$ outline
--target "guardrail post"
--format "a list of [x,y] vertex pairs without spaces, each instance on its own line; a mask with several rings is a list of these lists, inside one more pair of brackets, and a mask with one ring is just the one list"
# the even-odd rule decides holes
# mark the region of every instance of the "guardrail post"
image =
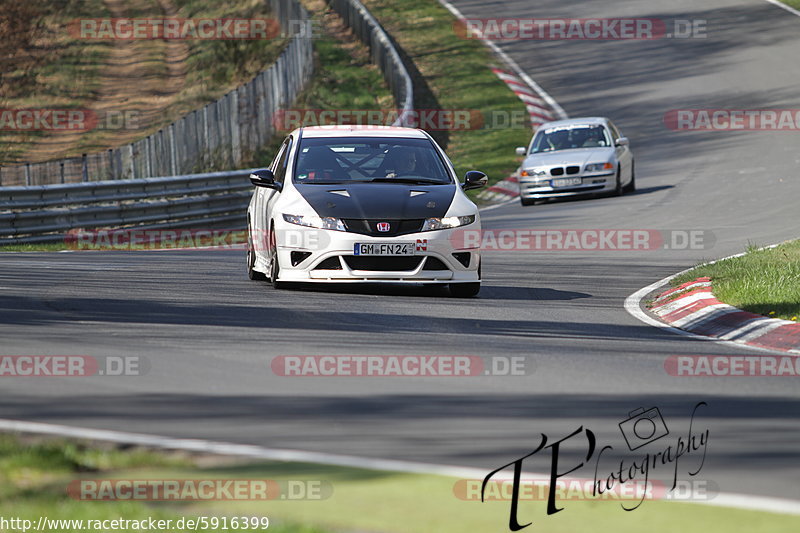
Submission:
[[231,143],[232,159],[234,167],[238,167],[241,162],[240,129],[239,120],[239,100],[238,89],[234,89],[231,93],[231,111],[230,115],[231,133]]
[[26,180],[26,184],[27,186],[31,186],[30,164],[31,163],[27,162],[26,162],[25,172]]
[[83,153],[85,154],[82,154],[82,181],[84,182],[88,182],[88,163],[87,154]]
[[112,148],[107,150],[108,158],[108,179],[115,179],[114,166],[113,156],[113,152]]
[[170,153],[170,165],[171,175],[178,175],[177,164],[177,150],[175,132],[175,123],[169,124],[169,138],[168,140],[170,145],[169,149]]
[[62,184],[65,183],[65,164],[63,160],[61,160],[60,163],[60,181]]

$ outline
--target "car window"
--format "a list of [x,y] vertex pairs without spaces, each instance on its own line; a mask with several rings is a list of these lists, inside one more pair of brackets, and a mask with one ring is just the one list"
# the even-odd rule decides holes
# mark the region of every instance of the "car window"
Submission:
[[294,174],[295,182],[312,184],[321,183],[327,184],[358,181],[365,182],[413,181],[425,184],[450,184],[452,180],[438,151],[429,139],[397,138],[347,138],[304,138],[299,146],[297,166]]
[[288,164],[289,156],[290,151],[291,153],[292,138],[288,137],[284,142],[283,146],[283,150],[279,157],[275,170],[273,171],[275,175],[275,180],[279,182],[283,182],[285,177]]
[[539,130],[534,139],[531,149],[531,153],[551,152],[572,149],[602,147],[610,147],[612,143],[606,128],[601,125],[569,125],[567,126],[558,126]]
[[609,121],[609,126],[611,130],[611,134],[613,139],[615,140],[621,137],[621,135],[619,131],[615,125]]

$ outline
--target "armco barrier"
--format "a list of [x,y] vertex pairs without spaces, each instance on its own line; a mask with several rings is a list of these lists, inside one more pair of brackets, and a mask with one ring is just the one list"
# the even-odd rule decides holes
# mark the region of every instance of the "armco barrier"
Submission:
[[310,79],[313,71],[313,48],[310,22],[298,33],[299,21],[309,21],[308,12],[295,0],[268,0],[272,17],[278,20],[283,31],[296,33],[274,64],[250,81],[203,108],[192,112],[144,139],[112,150],[52,161],[0,167],[0,186],[52,184],[167,176],[200,172],[209,168],[237,168],[243,160],[269,141],[275,132],[273,117],[278,110],[287,108]]
[[400,56],[389,37],[377,21],[359,0],[331,0],[331,5],[353,31],[357,37],[369,47],[372,62],[378,66],[383,74],[401,111],[394,125],[401,126],[409,125],[410,121],[408,116],[413,110],[413,86],[411,78]]
[[246,228],[246,208],[252,193],[252,186],[248,179],[251,169],[159,178],[148,178],[132,180],[113,180],[82,184],[10,187],[0,188],[0,245],[60,241],[70,229],[112,228],[134,226],[144,228],[208,227],[223,223],[230,229]]

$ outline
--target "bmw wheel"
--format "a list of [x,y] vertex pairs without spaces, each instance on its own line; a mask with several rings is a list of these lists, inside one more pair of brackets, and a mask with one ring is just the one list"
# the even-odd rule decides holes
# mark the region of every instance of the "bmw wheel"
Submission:
[[633,192],[636,190],[635,179],[635,173],[634,162],[631,162],[631,180],[629,184],[625,186],[624,191],[627,192]]

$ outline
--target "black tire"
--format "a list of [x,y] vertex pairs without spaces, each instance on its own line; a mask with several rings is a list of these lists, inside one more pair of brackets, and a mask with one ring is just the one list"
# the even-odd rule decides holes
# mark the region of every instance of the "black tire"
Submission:
[[632,160],[631,165],[631,182],[627,185],[624,188],[624,192],[629,193],[627,192],[632,192],[636,191],[635,176],[635,172],[634,163]]
[[621,182],[621,168],[618,168],[618,171],[616,175],[616,184],[615,189],[612,194],[614,196],[621,196],[623,193],[623,188]]
[[277,281],[280,276],[280,266],[277,251],[276,240],[273,226],[270,231],[270,272],[269,279],[274,289],[281,289],[285,287],[284,282]]
[[479,292],[482,284],[478,282],[470,282],[468,283],[452,283],[448,285],[451,296],[458,298],[468,298],[476,296]]
[[247,254],[246,258],[248,279],[256,281],[264,281],[268,278],[262,273],[254,270],[255,260],[255,250],[251,234],[249,222],[248,224],[247,249]]
[[520,197],[520,202],[522,206],[530,206],[535,205],[535,199],[530,199]]

